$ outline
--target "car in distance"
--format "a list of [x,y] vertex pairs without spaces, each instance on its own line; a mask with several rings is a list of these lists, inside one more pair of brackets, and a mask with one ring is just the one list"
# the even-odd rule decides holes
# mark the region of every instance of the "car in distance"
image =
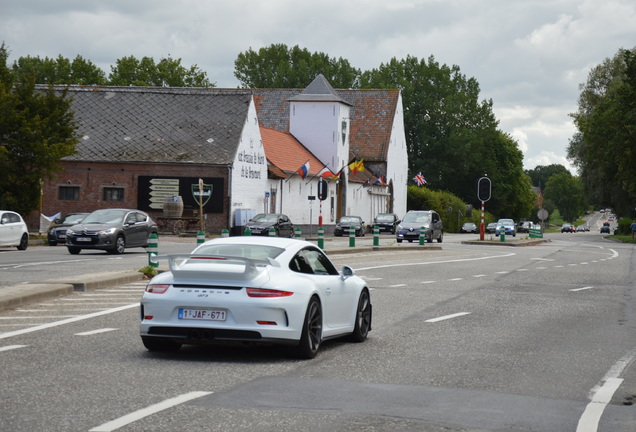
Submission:
[[18,250],[26,250],[29,242],[28,228],[21,216],[17,212],[6,210],[0,210],[0,247],[17,247]]
[[378,226],[380,232],[388,232],[394,235],[397,226],[400,222],[400,220],[396,214],[390,213],[380,213],[375,217],[373,222],[374,226]]
[[79,223],[90,213],[68,213],[60,218],[56,218],[53,223],[49,228],[47,232],[47,241],[50,246],[55,246],[59,243],[66,243],[66,233],[69,227]]
[[250,229],[252,235],[257,235],[268,236],[269,234],[270,228],[274,228],[276,236],[283,237],[293,237],[294,233],[294,228],[293,224],[287,215],[283,214],[276,214],[260,213],[251,218],[246,224],[246,228]]
[[343,216],[336,224],[334,230],[334,236],[349,236],[352,225],[355,229],[355,236],[365,236],[365,227],[364,222],[361,217],[357,216]]
[[496,222],[491,222],[493,223],[489,223],[485,228],[485,233],[487,233],[494,234],[496,230],[497,224]]
[[144,346],[151,351],[177,351],[182,346],[237,341],[248,343],[266,343],[288,345],[296,356],[307,359],[315,357],[323,341],[331,338],[346,337],[355,342],[363,342],[371,329],[372,309],[369,288],[364,280],[356,276],[352,268],[345,265],[339,272],[323,251],[312,243],[294,238],[239,236],[213,239],[200,245],[189,254],[161,256],[157,260],[168,259],[170,270],[155,276],[148,284],[141,298],[140,335]]
[[478,232],[476,224],[475,224],[471,222],[467,222],[463,224],[460,230],[460,233],[476,233]]
[[602,224],[604,225],[600,228],[600,232],[601,234],[604,233],[610,234],[610,227],[609,223],[605,224]]
[[574,232],[574,227],[569,223],[563,223],[562,228],[561,226],[561,231],[562,233],[567,232]]
[[66,235],[66,242],[69,253],[78,255],[82,249],[104,250],[114,254],[123,254],[126,248],[137,247],[147,247],[149,235],[158,232],[157,226],[147,213],[139,210],[118,208],[96,210],[85,217],[81,223],[68,227]]
[[533,226],[533,222],[529,221],[520,221],[517,227],[517,232],[522,233],[528,233],[531,228],[532,230]]
[[514,238],[516,235],[516,227],[515,222],[511,219],[499,219],[495,231],[495,235],[499,236],[503,231],[507,235],[512,235]]
[[438,213],[433,210],[410,210],[405,215],[396,230],[396,240],[399,244],[404,240],[411,242],[415,240],[419,240],[421,228],[424,228],[424,234],[426,241],[430,243],[435,239],[440,243],[443,241],[443,223]]
[[586,230],[585,226],[584,225],[580,225],[576,228],[576,232],[585,232]]

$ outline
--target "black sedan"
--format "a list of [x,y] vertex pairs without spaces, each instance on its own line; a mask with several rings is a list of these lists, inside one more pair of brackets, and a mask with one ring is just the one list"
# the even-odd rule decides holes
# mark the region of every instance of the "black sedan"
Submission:
[[357,216],[343,216],[337,223],[334,230],[334,236],[349,236],[351,227],[355,227],[355,236],[365,236],[365,229],[364,222],[361,217]]
[[252,235],[268,236],[272,227],[273,227],[275,236],[280,237],[293,237],[294,233],[294,228],[293,224],[287,215],[283,214],[275,214],[259,213],[247,222],[246,228],[250,229]]
[[374,220],[373,225],[378,227],[380,232],[388,232],[395,235],[396,226],[400,223],[400,220],[396,214],[390,213],[381,213],[376,216]]
[[84,218],[81,223],[69,227],[66,234],[66,242],[69,253],[78,255],[82,249],[90,249],[103,250],[115,254],[122,254],[127,247],[147,247],[149,236],[158,232],[157,225],[146,213],[139,210],[116,208],[112,209],[102,209],[94,211]]
[[51,246],[55,246],[59,243],[66,243],[66,232],[70,226],[80,223],[89,213],[69,213],[54,220],[52,225],[49,227],[47,235],[48,243]]

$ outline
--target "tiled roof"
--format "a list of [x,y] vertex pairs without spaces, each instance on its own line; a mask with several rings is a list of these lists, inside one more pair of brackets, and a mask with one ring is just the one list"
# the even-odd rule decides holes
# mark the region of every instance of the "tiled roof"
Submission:
[[317,158],[289,133],[282,132],[271,128],[260,127],[260,130],[266,155],[269,162],[287,174],[286,177],[295,172],[308,160],[310,164],[309,175],[316,175],[324,166]]
[[76,161],[102,161],[205,164],[227,165],[233,162],[247,114],[251,98],[251,91],[220,92],[203,89],[166,89],[135,87],[71,87],[68,95],[74,99],[72,105],[79,128],[80,142],[77,146],[78,154],[64,159]]
[[[350,151],[359,158],[363,158],[368,161],[386,161],[394,117],[396,112],[399,94],[399,90],[394,89],[384,90],[341,90],[334,90],[343,100],[352,105],[350,109]],[[284,131],[289,131],[289,99],[301,93],[303,89],[253,89],[255,103],[258,114],[259,122],[262,126]]]

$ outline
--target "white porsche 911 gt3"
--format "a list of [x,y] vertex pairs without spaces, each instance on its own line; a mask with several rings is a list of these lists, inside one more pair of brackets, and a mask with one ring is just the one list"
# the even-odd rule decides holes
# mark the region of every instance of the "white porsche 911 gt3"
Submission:
[[141,299],[140,335],[146,348],[151,351],[177,351],[183,344],[203,344],[224,341],[260,342],[291,345],[296,355],[302,358],[314,358],[323,340],[345,336],[356,342],[363,342],[371,329],[372,311],[369,288],[364,280],[355,275],[351,267],[344,265],[340,273],[321,249],[309,242],[292,238],[242,236],[213,239],[198,246],[191,254],[158,256],[169,261],[170,271],[161,273],[149,282]]

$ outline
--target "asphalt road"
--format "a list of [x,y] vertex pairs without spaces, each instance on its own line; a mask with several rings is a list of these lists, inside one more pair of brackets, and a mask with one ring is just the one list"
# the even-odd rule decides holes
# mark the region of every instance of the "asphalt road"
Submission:
[[19,431],[172,431],[176,430],[319,431],[537,431],[541,432],[584,431],[636,431],[636,331],[636,253],[633,245],[610,242],[595,232],[550,235],[552,242],[529,247],[479,246],[460,244],[471,235],[446,236],[441,249],[403,251],[395,254],[371,252],[330,255],[338,266],[348,263],[371,285],[374,308],[373,330],[365,343],[354,344],[339,340],[326,342],[315,360],[300,361],[289,358],[283,350],[270,347],[187,347],[174,354],[147,353],[138,337],[138,302],[144,283],[134,283],[88,293],[81,293],[0,313],[1,430]]

